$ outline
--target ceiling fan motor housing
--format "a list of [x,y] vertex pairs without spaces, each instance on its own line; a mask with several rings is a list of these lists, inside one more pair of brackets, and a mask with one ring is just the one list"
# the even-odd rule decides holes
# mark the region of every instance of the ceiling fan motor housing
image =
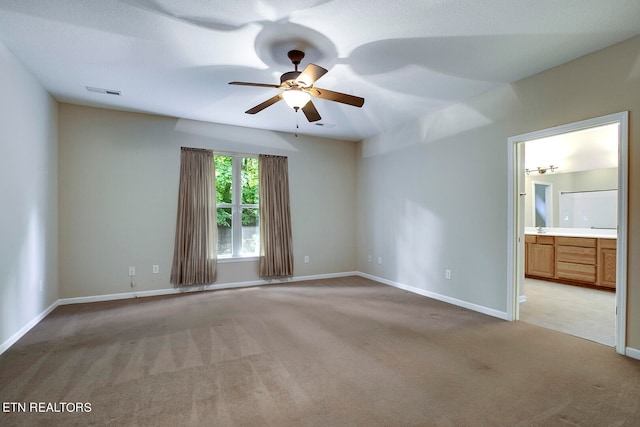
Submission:
[[283,74],[280,78],[281,84],[283,84],[288,83],[290,87],[291,86],[297,85],[295,81],[301,73],[300,71],[291,71]]

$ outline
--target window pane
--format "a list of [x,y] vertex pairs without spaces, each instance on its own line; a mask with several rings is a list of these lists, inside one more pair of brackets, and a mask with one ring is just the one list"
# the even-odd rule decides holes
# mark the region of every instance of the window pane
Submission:
[[259,256],[259,242],[260,236],[258,220],[259,211],[257,207],[259,196],[259,175],[258,166],[259,162],[257,158],[222,155],[214,155],[216,174],[216,201],[218,205],[217,212],[218,238],[217,247],[220,258]]
[[216,199],[217,203],[232,203],[232,156],[227,156],[215,155],[214,158],[215,162],[216,188]]
[[232,208],[217,208],[217,220],[218,228],[217,226],[218,235],[217,250],[218,256],[224,257],[225,256],[231,256],[232,254],[233,233],[232,232]]
[[259,190],[258,181],[259,177],[258,172],[258,158],[243,158],[241,161],[242,167],[241,171],[242,181],[242,197],[241,204],[258,204],[258,188]]
[[258,208],[242,208],[242,243],[241,256],[259,256],[259,237],[260,239]]

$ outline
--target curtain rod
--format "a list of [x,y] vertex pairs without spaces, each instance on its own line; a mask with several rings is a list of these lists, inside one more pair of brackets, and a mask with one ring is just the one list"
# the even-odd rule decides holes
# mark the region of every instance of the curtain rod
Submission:
[[257,157],[261,155],[272,157],[284,157],[286,158],[287,156],[273,154],[259,153],[234,152],[230,151],[215,150],[211,150],[216,154],[218,154],[234,156],[240,156]]
[[186,147],[180,147],[182,148],[186,148],[200,150],[205,150],[214,152],[214,154],[217,154],[233,156],[240,156],[257,157],[262,154],[263,155],[278,157],[288,157],[286,156],[279,155],[260,153],[255,153],[239,152],[220,150],[210,149],[206,148]]
[[218,154],[236,156],[257,156],[260,155],[255,153],[237,152],[227,151],[211,149],[211,148],[189,147],[181,146],[181,149],[187,149],[196,150],[209,151]]

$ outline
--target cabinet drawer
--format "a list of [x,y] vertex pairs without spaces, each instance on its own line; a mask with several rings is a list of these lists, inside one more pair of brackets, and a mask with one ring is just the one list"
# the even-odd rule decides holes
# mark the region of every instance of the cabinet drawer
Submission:
[[603,238],[599,239],[600,245],[601,248],[606,249],[616,249],[617,247],[617,240],[615,239],[601,239]]
[[554,245],[555,243],[555,237],[553,236],[531,235],[525,235],[525,243],[538,244]]
[[579,264],[596,265],[596,249],[592,248],[572,246],[557,246],[556,251],[556,257],[557,261],[562,262],[577,263]]
[[553,236],[536,236],[537,238],[537,243],[539,244],[554,245],[555,243],[555,237]]
[[596,282],[596,265],[589,265],[565,262],[557,262],[556,267],[556,271],[558,278],[562,278],[581,282],[592,283]]
[[597,238],[566,237],[562,237],[558,236],[556,239],[556,244],[560,246],[560,245],[565,246],[569,246],[586,247],[595,248],[596,246]]

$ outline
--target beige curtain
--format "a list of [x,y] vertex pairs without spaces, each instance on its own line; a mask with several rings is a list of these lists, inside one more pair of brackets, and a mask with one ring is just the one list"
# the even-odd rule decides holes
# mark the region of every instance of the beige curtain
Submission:
[[171,284],[183,286],[214,283],[216,273],[216,258],[217,236],[216,203],[215,168],[213,151],[207,150],[181,147],[180,175],[178,205],[173,261],[171,275]]
[[291,276],[293,272],[293,256],[288,177],[288,158],[279,156],[259,155],[259,205],[260,239],[259,273],[261,277],[274,277]]

